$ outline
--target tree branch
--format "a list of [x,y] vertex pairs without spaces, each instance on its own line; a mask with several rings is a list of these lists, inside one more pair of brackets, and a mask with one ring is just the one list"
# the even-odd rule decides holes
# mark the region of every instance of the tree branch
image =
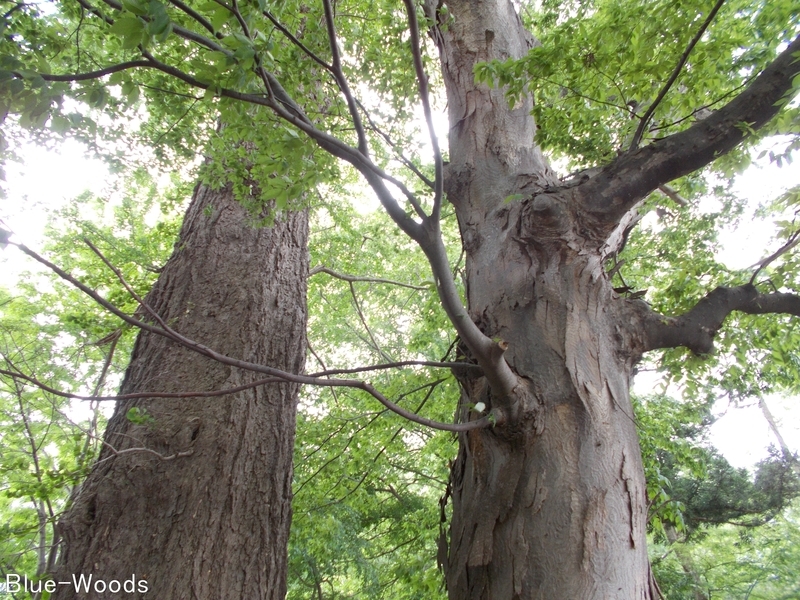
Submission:
[[327,387],[345,387],[359,389],[368,393],[389,410],[413,422],[436,429],[459,432],[482,428],[503,422],[504,417],[503,413],[491,413],[482,419],[465,423],[448,424],[421,417],[393,403],[370,384],[364,381],[314,377],[286,372],[279,369],[228,357],[202,344],[182,335],[165,324],[161,327],[157,327],[126,314],[87,286],[57,266],[24,245],[14,242],[8,242],[83,292],[108,311],[130,324],[145,331],[165,337],[192,351],[207,357],[219,363],[249,371],[260,373],[292,383],[317,385]]
[[758,262],[755,266],[757,267],[749,281],[750,284],[754,284],[756,278],[760,272],[775,260],[796,246],[800,241],[800,230],[797,230],[791,234],[785,244],[772,254]]
[[420,98],[433,151],[434,157],[435,176],[434,199],[430,217],[436,223],[440,217],[443,194],[443,161],[433,123],[427,79],[424,69],[421,53],[421,45],[415,4],[413,0],[403,0],[405,5],[408,19],[410,36],[410,43],[414,66],[416,73]]
[[[148,60],[137,60],[117,64],[94,71],[83,73],[58,75],[48,74],[39,74],[45,81],[60,82],[74,82],[98,79],[107,75],[129,69],[144,67],[153,67],[154,65]],[[19,79],[25,78],[20,72],[12,72],[13,75]]]
[[597,218],[612,228],[623,215],[641,199],[656,188],[677,178],[700,169],[741,143],[749,131],[759,129],[772,119],[790,99],[793,88],[792,80],[800,73],[800,61],[796,58],[800,49],[799,35],[745,90],[723,107],[707,118],[697,122],[687,129],[620,156],[598,174],[577,187],[583,206]]
[[785,314],[800,317],[800,296],[787,293],[761,294],[751,283],[736,287],[718,287],[703,298],[692,309],[677,317],[665,317],[650,310],[645,303],[639,302],[629,305],[642,314],[645,351],[662,348],[687,347],[696,354],[707,354],[712,351],[714,338],[729,314],[734,311],[750,314]]
[[320,265],[309,270],[309,277],[321,273],[325,273],[337,279],[349,282],[361,282],[387,284],[420,291],[426,291],[430,289],[428,286],[418,286],[387,279],[363,276],[356,276],[344,274],[333,270],[327,267]]
[[374,348],[383,360],[393,361],[392,357],[385,352],[378,343],[373,334],[367,322],[359,304],[356,292],[352,282],[349,282],[349,287],[355,308],[360,321],[365,329]]
[[330,0],[323,0],[323,4],[328,37],[332,56],[332,67],[331,71],[337,83],[345,98],[358,138],[358,150],[366,157],[369,153],[368,144],[356,103],[343,72],[342,67],[335,28],[333,10]]
[[301,49],[304,53],[321,66],[327,71],[333,74],[333,67],[308,48],[306,45],[295,36],[285,27],[268,11],[263,11],[263,15],[272,22],[275,27],[288,39],[296,46]]
[[190,7],[179,0],[168,0],[170,4],[175,6],[185,13],[199,24],[213,35],[219,39],[221,39],[222,35],[216,32],[210,22]]
[[629,152],[635,150],[638,146],[642,138],[644,131],[657,107],[666,95],[678,77],[684,66],[691,52],[703,35],[721,7],[725,0],[718,0],[710,12],[707,18],[689,44],[680,58],[673,72],[656,98],[641,118],[639,124],[630,144]]

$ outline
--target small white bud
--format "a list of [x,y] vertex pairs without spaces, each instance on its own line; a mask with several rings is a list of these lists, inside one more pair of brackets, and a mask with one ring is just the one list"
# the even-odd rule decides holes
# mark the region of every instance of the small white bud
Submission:
[[474,410],[479,413],[481,413],[485,410],[486,406],[484,402],[479,402],[474,405]]

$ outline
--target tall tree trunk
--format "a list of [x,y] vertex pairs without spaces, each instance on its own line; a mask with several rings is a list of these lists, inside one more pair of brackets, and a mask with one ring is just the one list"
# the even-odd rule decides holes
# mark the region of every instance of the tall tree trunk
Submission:
[[[440,45],[450,117],[450,161],[446,182],[448,197],[456,210],[467,255],[466,278],[469,314],[487,336],[502,340],[507,362],[528,388],[517,395],[524,400],[500,427],[461,435],[459,454],[452,470],[453,511],[446,579],[451,599],[648,599],[658,594],[651,578],[646,548],[646,494],[641,455],[628,390],[632,368],[639,355],[629,349],[640,345],[602,267],[610,246],[579,227],[582,216],[575,214],[568,189],[549,195],[546,189],[560,184],[534,143],[535,126],[529,102],[510,109],[501,91],[474,85],[473,69],[475,62],[523,56],[533,44],[509,0],[455,0],[446,2],[453,18],[441,32]],[[469,401],[494,406],[491,391],[483,378],[463,380]],[[505,202],[513,194],[537,197],[532,203]]]
[[[292,457],[298,387],[293,384],[273,384],[221,397],[120,401],[106,431],[103,453],[59,527],[65,545],[56,580],[71,581],[73,574],[109,582],[137,580],[136,592],[123,597],[166,600],[283,599],[286,592],[286,548],[291,517]],[[305,348],[308,213],[283,214],[271,228],[252,228],[246,211],[233,199],[230,189],[216,191],[197,186],[175,249],[147,300],[173,329],[230,357],[272,366],[294,373],[303,370]],[[153,334],[140,333],[120,393],[210,391],[239,386],[257,379],[259,375],[221,365]],[[55,598],[110,598],[101,585],[87,593],[77,593],[69,586],[59,586]],[[126,416],[132,407],[140,410],[135,423]],[[135,448],[145,448],[171,460]]]

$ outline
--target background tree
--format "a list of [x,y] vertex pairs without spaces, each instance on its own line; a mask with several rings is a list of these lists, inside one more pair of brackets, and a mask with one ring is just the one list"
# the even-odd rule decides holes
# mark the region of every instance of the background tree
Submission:
[[[413,416],[364,381],[273,371],[183,342],[220,361],[292,380],[361,390],[412,420],[461,432],[449,490],[453,500],[448,549],[441,556],[451,598],[657,596],[646,554],[647,491],[628,388],[634,367],[645,352],[678,347],[706,355],[729,313],[797,315],[796,276],[789,255],[796,232],[751,273],[732,273],[699,260],[674,262],[713,241],[711,218],[684,199],[705,187],[699,170],[761,133],[795,133],[797,109],[790,104],[798,71],[797,16],[785,2],[696,4],[601,2],[591,5],[551,4],[519,14],[509,2],[468,3],[454,0],[438,6],[374,7],[380,19],[364,22],[360,4],[323,2],[321,9],[282,4],[278,16],[269,4],[118,3],[108,0],[101,5],[65,4],[61,12],[43,16],[24,6],[5,15],[16,34],[6,38],[5,98],[24,124],[73,127],[58,111],[60,96],[70,93],[113,112],[145,85],[194,103],[200,96],[218,104],[225,127],[208,137],[213,160],[205,175],[210,183],[233,180],[237,199],[253,198],[248,176],[258,183],[259,197],[285,209],[306,188],[332,181],[343,161],[361,174],[399,229],[418,245],[430,264],[441,307],[459,338],[459,355],[472,366],[457,370],[461,396],[455,427]],[[741,394],[751,382],[746,352],[764,350],[786,367],[757,378],[767,385],[791,385],[794,368],[787,356],[794,325],[760,317],[757,343],[747,346],[734,336],[721,339],[739,363],[717,383]],[[655,189],[681,208],[681,232],[643,231],[643,244],[626,246]],[[434,133],[426,65],[438,49],[450,124],[447,166]],[[401,123],[419,96],[430,137],[433,161],[421,161],[413,148],[399,152],[410,133]],[[443,239],[451,214],[457,219],[464,253],[464,304]],[[599,167],[559,180],[533,139],[539,125],[541,142],[555,155],[570,154],[575,165]],[[673,279],[644,303],[638,277]],[[382,349],[351,292],[369,346],[383,357]],[[86,47],[65,42],[79,32],[90,40],[92,67],[86,68]],[[686,389],[712,377],[713,360],[703,373],[687,376]],[[42,62],[47,43],[59,48],[57,68]],[[109,93],[100,81],[108,75],[127,100]],[[636,255],[648,244],[665,245],[654,257]],[[93,133],[84,117],[73,119],[78,133]],[[729,171],[741,156],[735,156],[712,167]],[[429,29],[432,46],[424,48],[419,22]],[[531,87],[538,100],[539,124],[532,117]],[[674,378],[680,353],[666,354]],[[525,23],[540,37],[538,47]]]

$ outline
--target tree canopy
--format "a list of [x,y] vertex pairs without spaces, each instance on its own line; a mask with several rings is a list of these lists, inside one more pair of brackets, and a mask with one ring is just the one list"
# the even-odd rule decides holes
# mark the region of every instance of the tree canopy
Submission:
[[[448,102],[438,51],[456,23],[447,3],[331,2],[78,0],[9,4],[0,17],[0,106],[3,158],[9,161],[26,141],[49,145],[74,136],[121,171],[120,192],[110,199],[80,198],[52,220],[49,246],[38,255],[3,228],[3,240],[50,262],[61,279],[29,275],[2,292],[0,514],[0,572],[42,577],[52,570],[58,539],[53,526],[98,452],[102,397],[113,397],[139,327],[146,325],[134,294],[144,297],[169,255],[192,179],[217,187],[230,184],[258,226],[271,226],[276,214],[309,208],[312,216],[307,373],[272,373],[303,382],[295,453],[294,516],[289,552],[289,598],[432,598],[445,595],[436,565],[446,562],[446,530],[452,511],[448,475],[456,446],[452,431],[495,427],[509,417],[507,407],[465,401],[463,381],[482,368],[494,390],[514,388],[499,341],[465,317],[466,256],[472,243],[452,204],[450,150],[436,137],[437,114]],[[799,15],[792,1],[544,1],[516,7],[531,39],[524,55],[481,61],[474,68],[475,85],[501,90],[504,103],[535,114],[537,144],[564,173],[502,198],[509,211],[559,186],[583,190],[601,225],[622,239],[601,265],[621,298],[646,302],[653,314],[676,317],[673,330],[649,326],[642,366],[662,373],[664,392],[635,400],[635,417],[643,453],[653,569],[667,597],[789,597],[796,592],[797,517],[794,457],[777,453],[752,474],[735,470],[703,443],[713,404],[721,396],[736,402],[800,389],[798,346],[798,187],[753,207],[733,192],[732,180],[751,163],[756,146],[775,163],[789,166],[800,139]],[[720,234],[756,218],[776,223],[771,247],[753,250],[753,268],[735,271],[720,260]],[[640,203],[631,190],[649,176],[654,190]],[[171,186],[153,180],[163,171],[175,171]],[[147,424],[150,415],[132,410],[127,418]],[[485,30],[487,46],[504,32]],[[367,209],[375,196],[384,210]]]

